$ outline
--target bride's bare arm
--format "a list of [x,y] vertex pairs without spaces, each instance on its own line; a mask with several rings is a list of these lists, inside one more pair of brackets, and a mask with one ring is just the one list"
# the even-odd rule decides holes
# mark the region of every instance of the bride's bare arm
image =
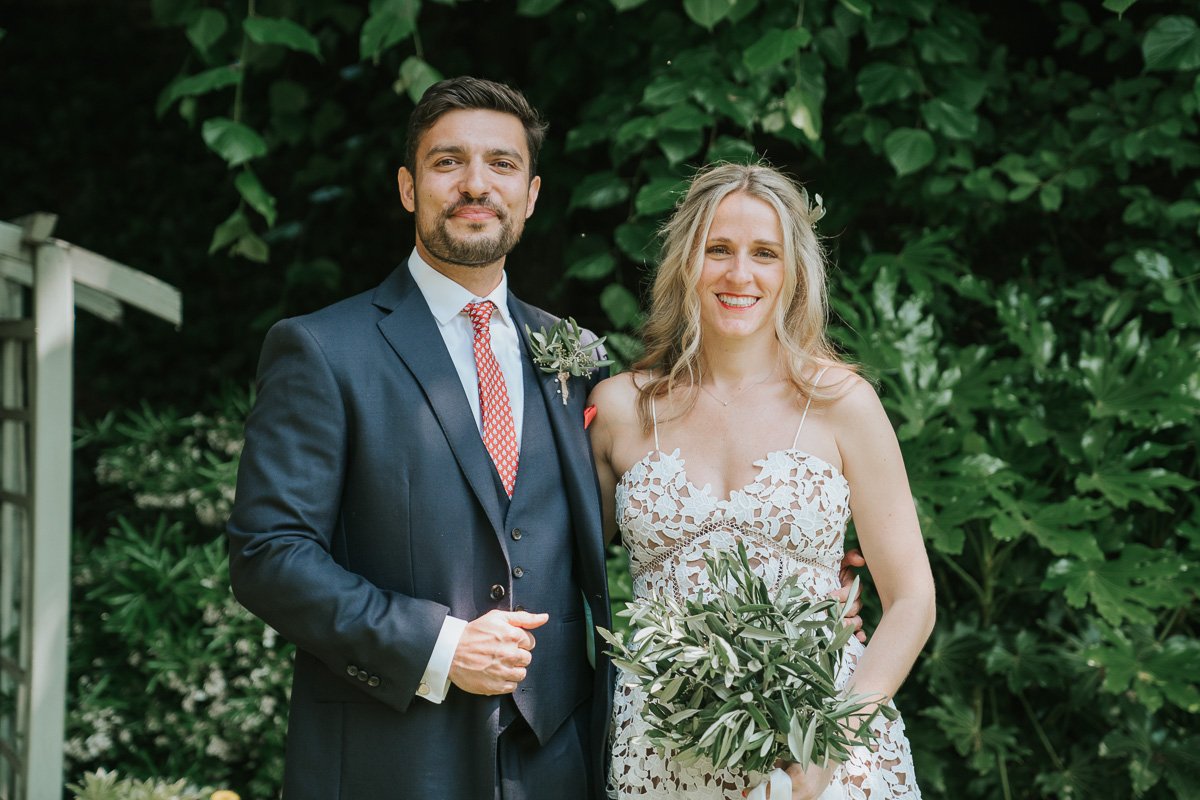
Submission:
[[829,408],[846,477],[850,484],[850,504],[859,542],[882,603],[883,615],[854,673],[851,686],[852,692],[891,698],[905,679],[933,628],[935,616],[934,584],[899,445],[887,415],[870,384],[856,377],[853,386]]
[[606,544],[611,541],[616,532],[615,513],[615,491],[617,479],[611,462],[612,442],[612,427],[611,423],[613,399],[611,389],[605,386],[614,379],[610,378],[596,386],[589,397],[588,404],[596,406],[596,414],[588,429],[601,499],[604,539]]

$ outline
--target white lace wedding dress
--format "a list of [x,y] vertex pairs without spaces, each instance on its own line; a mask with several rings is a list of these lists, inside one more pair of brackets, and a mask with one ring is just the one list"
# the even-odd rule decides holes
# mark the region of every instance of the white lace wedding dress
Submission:
[[[704,555],[734,549],[738,540],[745,544],[753,567],[775,589],[787,576],[798,574],[814,599],[822,598],[840,587],[839,570],[849,509],[849,484],[837,468],[817,457],[794,448],[808,411],[807,406],[791,449],[773,451],[755,463],[760,471],[753,482],[722,500],[689,481],[678,448],[669,454],[659,449],[657,423],[654,419],[655,448],[623,475],[616,488],[616,514],[623,541],[630,551],[634,597],[670,594],[680,599],[692,597],[708,583]],[[663,756],[640,738],[647,728],[641,717],[643,694],[618,671],[613,717],[613,750],[609,797],[685,800],[743,800],[743,792],[765,781],[766,775],[707,770],[702,762],[686,766]],[[873,749],[856,748],[850,760],[839,766],[822,800],[920,800],[902,718],[888,721],[878,716],[873,724],[879,738]],[[839,686],[845,686],[864,647],[852,637]]]

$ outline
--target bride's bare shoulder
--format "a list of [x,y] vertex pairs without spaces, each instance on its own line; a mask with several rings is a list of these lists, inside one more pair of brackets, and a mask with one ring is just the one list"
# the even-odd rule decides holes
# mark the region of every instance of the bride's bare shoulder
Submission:
[[829,392],[832,396],[828,404],[828,414],[833,421],[852,426],[861,423],[864,417],[873,418],[881,417],[886,420],[877,392],[871,382],[855,371],[841,366],[836,366],[828,369],[821,381],[821,388]]
[[618,421],[624,423],[637,421],[637,405],[640,389],[650,377],[646,372],[627,371],[605,379],[595,386],[589,398],[589,403],[596,406],[598,413],[609,416],[610,421]]

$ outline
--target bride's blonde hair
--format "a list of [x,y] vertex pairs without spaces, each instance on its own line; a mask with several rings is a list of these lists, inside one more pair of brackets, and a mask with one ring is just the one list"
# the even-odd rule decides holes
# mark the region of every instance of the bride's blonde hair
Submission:
[[647,375],[639,382],[638,412],[644,428],[650,429],[650,400],[670,395],[683,403],[674,407],[678,415],[693,407],[702,378],[700,303],[697,287],[704,262],[704,246],[718,206],[727,196],[741,192],[770,204],[779,216],[783,233],[784,281],[773,319],[776,336],[781,345],[785,375],[798,389],[797,402],[802,398],[829,399],[835,393],[817,388],[813,380],[821,367],[844,364],[827,339],[826,257],[813,226],[823,213],[821,206],[811,203],[807,191],[775,168],[762,164],[718,163],[699,172],[661,232],[663,237],[660,265],[654,281],[649,312],[642,333],[646,353],[633,367]]

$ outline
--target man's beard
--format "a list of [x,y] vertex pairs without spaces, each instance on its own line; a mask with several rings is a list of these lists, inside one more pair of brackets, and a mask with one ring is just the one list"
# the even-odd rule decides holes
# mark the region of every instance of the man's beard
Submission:
[[[510,216],[504,208],[484,200],[468,201],[464,200],[443,211],[433,225],[427,227],[418,225],[418,235],[431,255],[442,261],[459,266],[478,268],[487,266],[498,261],[509,253],[518,242],[522,230],[514,227]],[[470,207],[485,208],[495,213],[501,228],[492,236],[473,236],[469,239],[460,239],[451,234],[448,225],[450,218],[461,209]]]

